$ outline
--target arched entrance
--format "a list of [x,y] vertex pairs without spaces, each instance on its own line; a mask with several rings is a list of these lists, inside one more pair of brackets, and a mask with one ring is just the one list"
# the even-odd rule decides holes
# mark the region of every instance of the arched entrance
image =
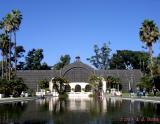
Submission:
[[65,85],[65,91],[67,92],[71,92],[71,88],[70,85]]
[[75,92],[81,92],[81,86],[80,85],[76,85],[75,88]]
[[86,85],[85,88],[85,92],[91,92],[91,86],[90,85]]

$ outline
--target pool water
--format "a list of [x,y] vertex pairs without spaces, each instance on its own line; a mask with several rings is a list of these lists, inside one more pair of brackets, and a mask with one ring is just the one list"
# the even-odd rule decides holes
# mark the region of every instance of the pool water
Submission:
[[90,98],[70,98],[65,100],[61,100],[56,97],[50,97],[43,99],[39,99],[31,101],[11,103],[0,104],[0,124],[130,124],[149,123],[147,124],[154,123],[160,123],[160,104],[156,103],[147,102],[143,102],[127,100],[123,100],[120,98],[96,98],[98,99]]

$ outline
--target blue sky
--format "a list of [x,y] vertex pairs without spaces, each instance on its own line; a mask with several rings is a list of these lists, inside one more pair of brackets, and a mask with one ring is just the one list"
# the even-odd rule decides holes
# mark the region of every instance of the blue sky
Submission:
[[[86,59],[94,54],[93,49],[93,45],[96,44],[100,46],[105,42],[109,42],[112,44],[110,46],[113,54],[116,50],[128,49],[126,50],[142,50],[142,44],[139,38],[139,29],[144,19],[153,19],[159,27],[160,25],[160,0],[0,0],[0,19],[3,17],[13,9],[18,9],[22,12],[23,16],[21,27],[17,34],[17,43],[24,46],[26,51],[30,50],[33,48],[43,48],[45,57],[44,60],[46,62],[50,65],[52,65],[59,61],[59,56],[66,54],[70,54],[73,63],[75,56],[79,55],[82,61],[88,64]],[[154,45],[154,55],[160,54],[160,44],[158,43]]]

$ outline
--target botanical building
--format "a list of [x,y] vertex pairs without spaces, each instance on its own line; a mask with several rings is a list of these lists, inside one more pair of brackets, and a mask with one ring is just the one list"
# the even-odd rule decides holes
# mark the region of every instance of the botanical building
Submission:
[[45,79],[50,80],[55,77],[59,77],[61,76],[68,80],[70,82],[68,83],[73,83],[77,86],[79,85],[77,84],[82,84],[82,83],[87,85],[89,77],[94,74],[95,75],[104,77],[111,76],[117,77],[120,78],[120,83],[122,86],[122,91],[128,91],[129,85],[134,89],[136,88],[136,85],[139,81],[142,76],[142,74],[140,70],[97,70],[87,65],[80,61],[80,59],[77,59],[75,62],[64,67],[63,69],[59,70],[23,70],[17,71],[17,73],[18,77],[22,77],[24,81],[28,86],[28,87],[34,89],[32,90],[37,90],[38,85],[38,81]]

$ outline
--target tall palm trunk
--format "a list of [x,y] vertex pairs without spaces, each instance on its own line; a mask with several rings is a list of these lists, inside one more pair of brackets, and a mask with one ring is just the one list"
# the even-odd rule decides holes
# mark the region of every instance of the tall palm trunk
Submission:
[[149,47],[149,51],[150,63],[150,67],[151,77],[153,77],[153,73],[152,66],[153,68],[153,63],[152,50],[152,45],[147,46]]
[[4,53],[2,51],[2,80],[4,77]]
[[16,76],[16,71],[17,63],[17,59],[16,46],[16,31],[14,31],[14,47],[15,57],[14,55],[15,59],[14,57],[15,61],[15,74]]
[[6,60],[6,78],[8,81],[9,77],[9,67],[8,69],[9,65],[9,58],[7,53]]
[[2,52],[2,80],[4,77],[4,54]]
[[5,59],[5,67],[4,65],[5,71],[5,79],[8,79],[8,54],[6,54]]
[[9,68],[8,66],[9,70],[8,68],[9,72],[8,77],[10,81],[11,77],[11,34],[10,32],[10,36],[9,47]]

